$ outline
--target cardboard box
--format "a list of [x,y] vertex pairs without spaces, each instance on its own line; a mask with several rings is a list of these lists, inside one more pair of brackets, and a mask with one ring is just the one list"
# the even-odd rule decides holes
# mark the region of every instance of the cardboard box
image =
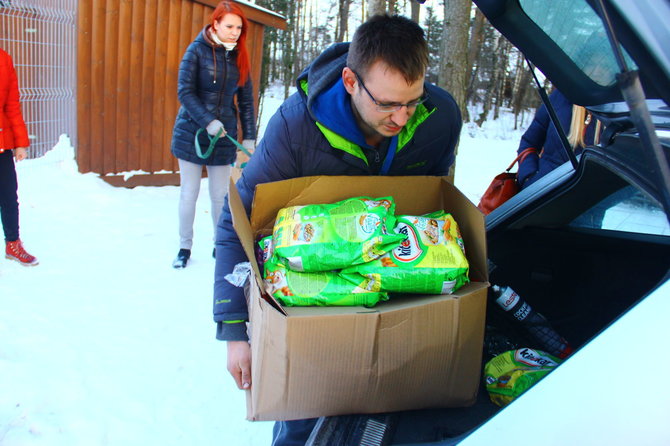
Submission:
[[[247,418],[253,420],[284,420],[357,413],[375,413],[413,409],[466,406],[474,403],[479,385],[488,281],[484,218],[472,203],[443,177],[306,177],[258,185],[249,222],[235,187],[230,188],[230,202],[234,225],[254,269],[256,281],[252,281],[249,295],[252,359],[252,386],[247,399]],[[254,246],[256,235],[270,235],[278,209],[288,206],[332,202],[363,195],[374,197],[393,196],[396,202],[396,214],[419,215],[442,209],[452,213],[462,233],[469,262],[471,282],[452,295],[394,297],[374,307],[282,307],[264,291],[261,273],[255,261]]]

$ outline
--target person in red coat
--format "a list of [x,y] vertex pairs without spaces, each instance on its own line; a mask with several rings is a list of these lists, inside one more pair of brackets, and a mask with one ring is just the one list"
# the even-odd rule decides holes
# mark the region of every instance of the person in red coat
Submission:
[[25,250],[19,237],[19,211],[17,190],[18,186],[14,160],[20,161],[26,158],[29,141],[27,129],[22,116],[19,97],[18,81],[11,57],[8,53],[0,48],[0,215],[4,232],[6,247],[5,252],[6,258],[14,260],[26,266],[33,266],[38,264],[37,259]]

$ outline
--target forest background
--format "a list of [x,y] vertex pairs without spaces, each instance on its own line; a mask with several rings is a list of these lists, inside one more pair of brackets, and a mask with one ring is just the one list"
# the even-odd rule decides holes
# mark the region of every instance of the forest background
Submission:
[[266,29],[260,89],[262,96],[269,85],[276,83],[283,85],[286,98],[297,76],[322,51],[331,44],[350,40],[357,26],[370,16],[379,13],[401,14],[410,17],[424,28],[429,46],[430,61],[427,79],[450,92],[459,104],[465,122],[474,122],[480,127],[487,118],[498,119],[501,108],[506,108],[514,114],[514,131],[522,124],[526,112],[533,112],[541,102],[533,87],[532,74],[519,51],[487,22],[483,15],[470,0],[257,0],[250,2],[281,14],[287,19],[287,30]]

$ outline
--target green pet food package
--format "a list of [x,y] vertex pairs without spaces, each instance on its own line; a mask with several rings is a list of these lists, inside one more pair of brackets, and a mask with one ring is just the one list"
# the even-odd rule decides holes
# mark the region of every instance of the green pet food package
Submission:
[[528,348],[522,348],[505,352],[493,358],[484,367],[484,382],[492,402],[502,407],[508,404],[545,376],[560,364],[561,360],[545,352]]
[[295,206],[282,209],[278,212],[273,230],[274,255],[284,259],[287,267],[294,271],[303,272],[331,271],[375,260],[400,244],[406,238],[387,229],[393,227],[395,203],[391,197],[374,199],[366,197],[357,197],[330,204]]
[[357,281],[363,276],[380,283],[383,291],[399,293],[450,294],[469,282],[468,275],[469,264],[465,255],[463,241],[457,224],[452,215],[441,211],[422,216],[397,216],[394,232],[406,238],[401,244],[377,260],[345,269],[341,272],[342,276],[350,280]]
[[255,252],[256,256],[256,260],[258,264],[260,269],[263,269],[265,263],[272,258],[274,254],[273,241],[272,236],[268,236],[261,238],[258,242],[258,248]]
[[387,294],[380,291],[378,284],[364,277],[357,285],[342,278],[335,272],[299,272],[288,269],[281,259],[274,256],[264,262],[264,278],[267,292],[285,306],[373,306],[381,300],[388,300]]

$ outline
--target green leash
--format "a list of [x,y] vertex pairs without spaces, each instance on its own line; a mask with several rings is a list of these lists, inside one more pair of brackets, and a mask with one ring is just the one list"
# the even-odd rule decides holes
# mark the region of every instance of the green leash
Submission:
[[[196,153],[201,159],[205,159],[209,157],[212,153],[214,149],[216,144],[221,137],[222,129],[213,137],[210,135],[208,135],[210,142],[206,152],[203,154],[198,138],[201,132],[205,131],[205,129],[201,128],[196,131],[195,137],[195,145]],[[249,157],[252,155],[246,148],[236,140],[226,133],[225,136],[239,149]],[[244,168],[246,163],[239,167]]]

